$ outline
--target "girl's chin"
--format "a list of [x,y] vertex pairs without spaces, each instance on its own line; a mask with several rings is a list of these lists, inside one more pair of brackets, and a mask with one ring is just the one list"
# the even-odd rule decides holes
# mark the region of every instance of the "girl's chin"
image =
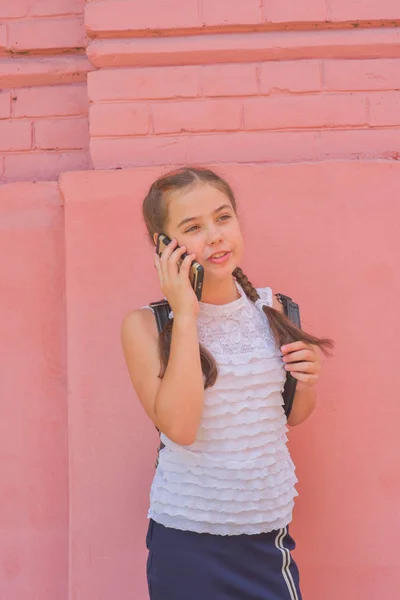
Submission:
[[216,279],[223,279],[227,277],[232,275],[233,272],[237,266],[233,261],[228,261],[228,263],[224,265],[205,265],[205,276]]

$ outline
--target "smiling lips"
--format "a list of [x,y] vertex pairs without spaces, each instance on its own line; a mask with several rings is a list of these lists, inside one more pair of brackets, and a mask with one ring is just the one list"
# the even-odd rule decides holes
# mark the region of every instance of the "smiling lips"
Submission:
[[231,253],[230,251],[219,251],[221,252],[217,252],[210,256],[208,260],[211,262],[218,264],[224,262],[230,257]]

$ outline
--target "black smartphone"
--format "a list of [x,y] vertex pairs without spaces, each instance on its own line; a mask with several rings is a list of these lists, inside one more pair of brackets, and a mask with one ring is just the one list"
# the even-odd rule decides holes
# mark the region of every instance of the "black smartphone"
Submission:
[[[194,291],[198,300],[201,300],[204,276],[204,269],[201,264],[194,260],[191,265],[189,272],[189,278]],[[161,233],[157,236],[156,253],[160,256],[165,248],[171,243],[171,239],[166,235]],[[177,263],[179,268],[185,257],[189,255],[185,252]]]

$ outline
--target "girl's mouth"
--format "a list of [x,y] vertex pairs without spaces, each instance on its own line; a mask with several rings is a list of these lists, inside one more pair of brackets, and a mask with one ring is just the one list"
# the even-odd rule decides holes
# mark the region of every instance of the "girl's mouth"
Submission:
[[208,261],[209,261],[216,264],[220,264],[227,261],[230,257],[231,256],[231,252],[219,252],[221,253],[216,253],[209,258]]

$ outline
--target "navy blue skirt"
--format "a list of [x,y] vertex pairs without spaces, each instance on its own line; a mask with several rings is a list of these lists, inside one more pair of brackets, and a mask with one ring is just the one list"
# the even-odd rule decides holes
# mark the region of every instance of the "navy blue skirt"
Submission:
[[272,532],[252,535],[236,535],[226,536],[185,531],[166,527],[150,519],[146,541],[149,552],[147,562],[147,577],[150,600],[301,600],[298,569],[291,556],[291,552],[296,546],[286,527]]

